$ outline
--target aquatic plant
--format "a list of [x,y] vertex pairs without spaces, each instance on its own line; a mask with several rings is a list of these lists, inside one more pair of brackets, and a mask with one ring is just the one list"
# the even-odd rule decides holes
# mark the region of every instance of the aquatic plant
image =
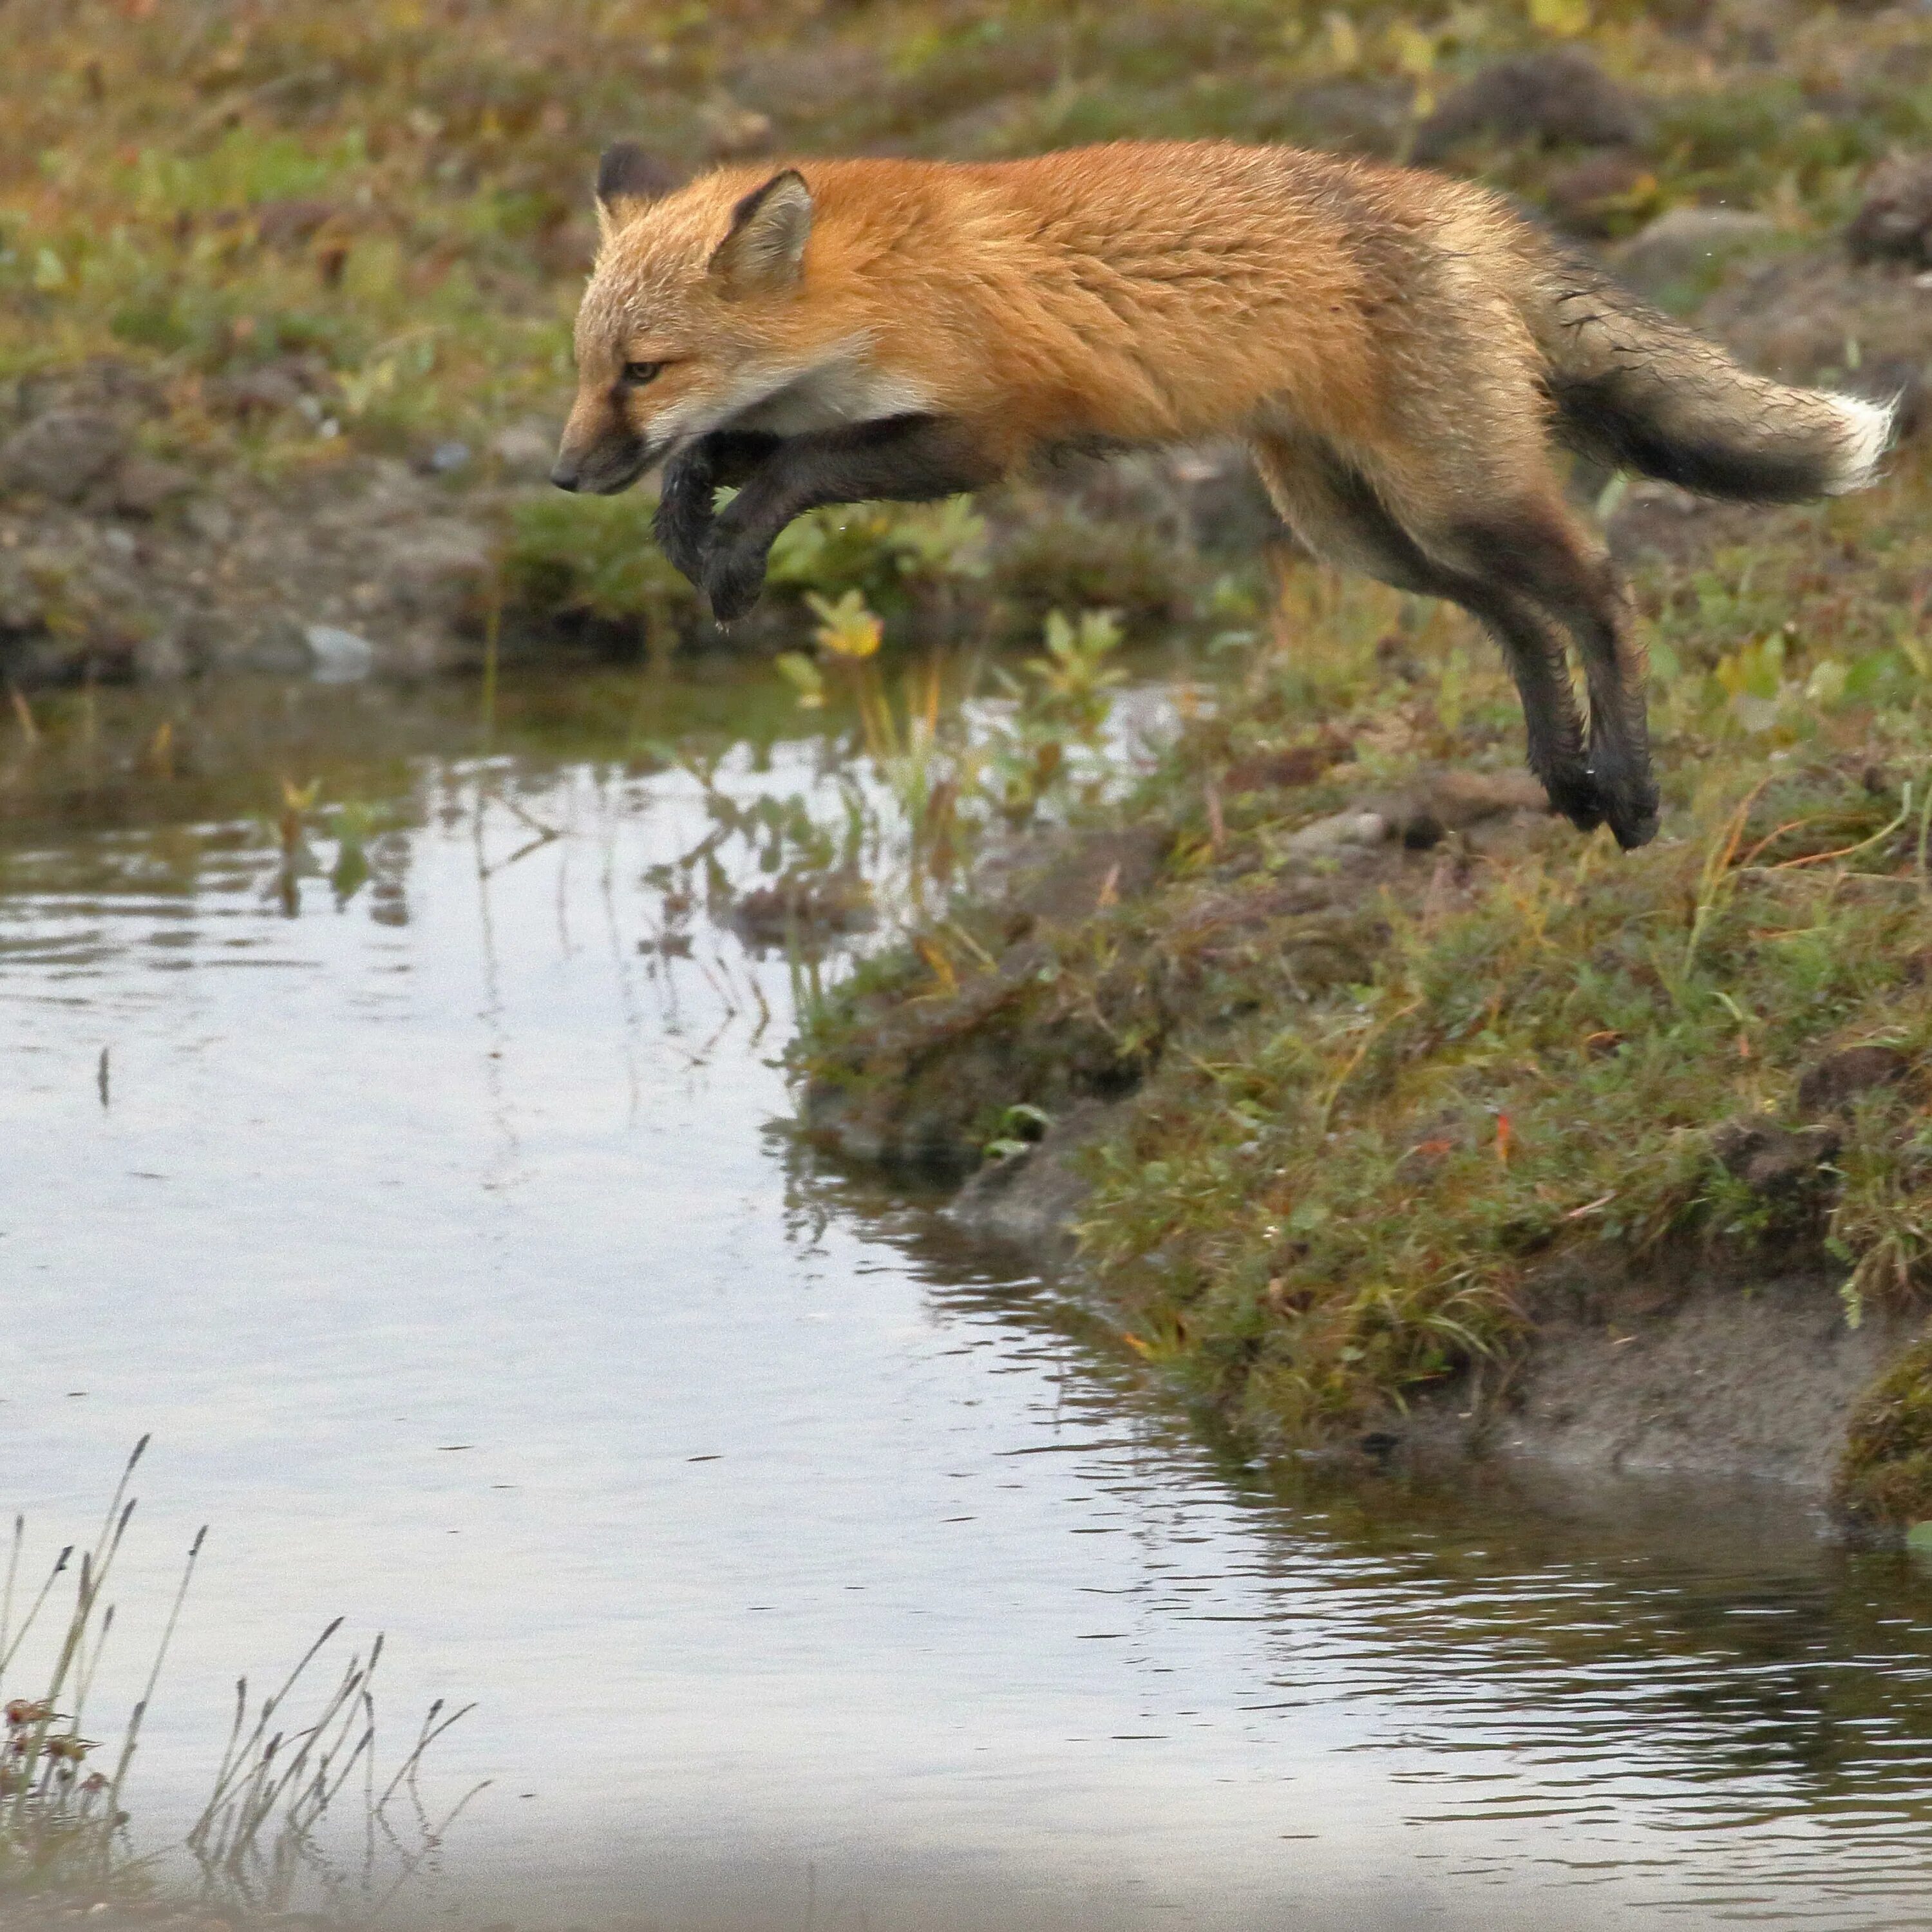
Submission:
[[[482,1784],[433,1814],[421,1785],[425,1754],[473,1705],[450,1711],[438,1700],[395,1766],[379,1774],[374,1680],[384,1642],[351,1656],[331,1684],[305,1706],[299,1700],[307,1678],[344,1626],[332,1620],[274,1689],[256,1699],[239,1679],[231,1730],[204,1806],[184,1839],[200,1895],[212,1905],[257,1913],[285,1911],[308,1890],[330,1901],[377,1909],[421,1871]],[[136,1507],[129,1484],[149,1444],[144,1436],[128,1457],[92,1545],[62,1550],[37,1588],[22,1584],[26,1522],[16,1516],[0,1596],[0,1888],[14,1900],[44,1897],[123,1899],[182,1886],[164,1847],[138,1847],[123,1799],[208,1530],[194,1535],[157,1641],[143,1690],[112,1745],[86,1735],[94,1684],[118,1614],[106,1593]],[[22,1688],[22,1650],[65,1586],[73,1592],[45,1670]]]

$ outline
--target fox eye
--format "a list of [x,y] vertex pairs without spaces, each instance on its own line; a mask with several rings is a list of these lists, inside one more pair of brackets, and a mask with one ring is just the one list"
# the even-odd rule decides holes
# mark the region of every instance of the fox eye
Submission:
[[648,383],[658,374],[664,365],[662,362],[629,362],[622,365],[622,380],[627,387],[640,387]]

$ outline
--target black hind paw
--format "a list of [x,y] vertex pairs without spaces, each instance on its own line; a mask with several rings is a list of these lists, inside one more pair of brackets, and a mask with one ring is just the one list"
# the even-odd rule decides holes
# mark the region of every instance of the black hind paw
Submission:
[[1605,818],[1622,849],[1631,851],[1648,844],[1656,836],[1660,821],[1660,802],[1655,785],[1646,778],[1606,788]]
[[1557,772],[1544,772],[1538,774],[1546,790],[1552,812],[1565,818],[1580,831],[1593,832],[1609,815],[1608,802],[1594,776],[1586,769],[1579,767]]

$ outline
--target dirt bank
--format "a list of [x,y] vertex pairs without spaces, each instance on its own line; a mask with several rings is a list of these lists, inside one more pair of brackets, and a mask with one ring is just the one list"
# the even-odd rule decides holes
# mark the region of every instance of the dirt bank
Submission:
[[[1838,1294],[1844,1271],[1826,1258],[1725,1257],[1690,1245],[1642,1260],[1600,1253],[1576,1256],[1527,1286],[1530,1319],[1519,1347],[1507,1360],[1481,1364],[1444,1388],[1365,1415],[1353,1437],[1330,1444],[1336,1454],[1437,1468],[1466,1458],[1528,1462],[1559,1470],[1747,1477],[1784,1482],[1820,1503],[1840,1486],[1850,1437],[1886,1378],[1922,1341],[1925,1323],[1918,1311],[1884,1307],[1850,1328]],[[1076,1227],[1090,1206],[1082,1158],[1120,1123],[1121,1104],[1074,1109],[1032,1148],[980,1168],[958,1192],[951,1215],[969,1233],[1016,1247],[1049,1275],[1081,1280]],[[1091,1304],[1105,1309],[1105,1292],[1090,1279],[1084,1283]]]

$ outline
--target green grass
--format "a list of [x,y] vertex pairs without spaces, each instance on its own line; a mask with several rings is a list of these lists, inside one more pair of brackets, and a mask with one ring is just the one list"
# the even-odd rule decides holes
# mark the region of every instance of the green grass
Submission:
[[[1653,704],[1667,805],[1664,837],[1634,856],[1545,820],[1502,842],[1382,856],[1359,880],[1295,857],[1294,834],[1322,814],[1440,769],[1507,768],[1519,758],[1516,706],[1486,642],[1457,615],[1289,566],[1270,635],[1248,647],[1125,812],[1092,814],[1093,829],[1136,823],[1166,854],[1147,892],[1015,919],[1025,894],[952,913],[992,963],[952,949],[950,987],[926,950],[874,963],[828,1001],[796,1055],[820,1120],[870,1105],[882,1120],[946,1118],[952,1152],[968,1162],[1006,1109],[1132,1090],[1124,1116],[1090,1153],[1082,1252],[1142,1351],[1265,1438],[1298,1442],[1333,1433],[1519,1346],[1534,1324],[1538,1286],[1570,1254],[1606,1248],[1638,1259],[1663,1242],[1812,1258],[1838,1269],[1850,1320],[1880,1302],[1913,1306],[1932,1281],[1932,1126],[1911,1084],[1866,1097],[1834,1124],[1840,1150],[1812,1188],[1756,1194],[1722,1163],[1718,1130],[1742,1118],[1801,1126],[1800,1076],[1836,1048],[1882,1042],[1916,1059],[1932,1052],[1932,690],[1918,604],[1881,594],[1883,581],[1932,582],[1923,464],[1910,463],[1868,498],[1779,516],[1772,542],[1684,576],[1656,566],[1640,584],[1659,644]],[[1240,776],[1298,746],[1329,747],[1295,784],[1242,789]]]

